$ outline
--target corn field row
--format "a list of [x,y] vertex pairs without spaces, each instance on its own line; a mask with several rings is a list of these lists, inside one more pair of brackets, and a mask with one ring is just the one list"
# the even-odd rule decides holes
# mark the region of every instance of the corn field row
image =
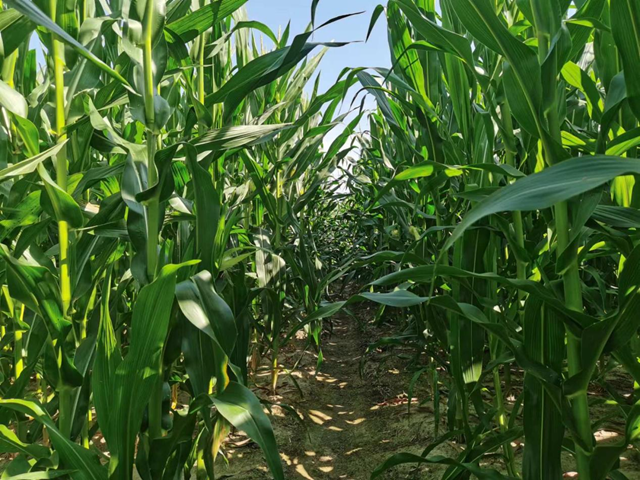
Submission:
[[[386,17],[392,69],[353,65],[326,91],[320,91],[319,71],[325,51],[347,43],[316,43],[313,33],[352,14],[317,23],[318,0],[310,1],[311,24],[306,32],[292,37],[289,27],[278,33],[247,16],[243,0],[6,0],[0,12],[0,279],[0,453],[9,455],[2,478],[143,479],[214,478],[231,429],[243,430],[261,448],[272,478],[286,478],[268,415],[269,402],[254,395],[257,372],[268,371],[268,391],[277,392],[279,376],[292,374],[279,355],[302,329],[321,366],[324,320],[360,301],[377,304],[376,322],[391,323],[399,334],[389,342],[412,349],[410,390],[419,382],[429,387],[436,422],[432,440],[421,453],[399,453],[371,467],[366,476],[392,478],[397,465],[445,464],[443,479],[559,479],[572,470],[583,480],[625,479],[620,459],[640,438],[640,363],[640,191],[635,183],[640,173],[640,2],[633,0],[395,0],[375,8],[368,33]],[[362,286],[359,295],[335,303],[329,293],[349,283]],[[443,442],[455,442],[463,447],[455,459],[432,453]],[[619,432],[614,442],[597,442],[593,432],[615,425]],[[376,101],[375,112],[358,108],[365,95]],[[343,108],[354,89],[353,114]],[[330,142],[327,136],[342,124],[343,131]],[[622,393],[613,375],[629,387]],[[261,37],[275,45],[265,50]]]

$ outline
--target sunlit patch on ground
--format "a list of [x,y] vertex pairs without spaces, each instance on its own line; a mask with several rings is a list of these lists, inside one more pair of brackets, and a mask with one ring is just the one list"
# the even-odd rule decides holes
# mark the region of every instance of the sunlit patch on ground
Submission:
[[[281,453],[287,479],[336,479],[359,480],[369,479],[372,471],[393,454],[403,452],[418,454],[434,440],[434,408],[427,382],[418,382],[410,400],[406,390],[413,373],[406,370],[406,362],[398,359],[381,362],[379,354],[371,355],[363,365],[361,355],[380,332],[372,328],[364,335],[353,319],[341,317],[334,321],[334,336],[323,344],[324,362],[317,372],[317,356],[310,351],[304,354],[298,369],[280,377],[277,395],[267,397],[270,402],[285,404],[288,408],[272,405],[270,414]],[[226,446],[226,455],[234,457],[228,466],[220,459],[217,467],[220,474],[243,480],[270,480],[261,451],[257,446],[236,434]],[[414,466],[395,468],[383,479],[394,480],[438,479],[447,467],[440,465]],[[431,454],[455,457],[464,449],[464,442],[450,441],[437,447]],[[290,368],[300,358],[303,342],[282,353],[281,362],[285,368]],[[596,441],[604,443],[621,441],[620,432],[602,426],[595,434]],[[507,405],[511,408],[522,392],[521,378],[514,378],[515,383],[507,399]],[[441,396],[439,434],[446,433],[446,393]],[[524,442],[520,439],[511,442],[518,466],[522,460]],[[570,454],[563,454],[563,464],[567,465],[567,478],[575,478]],[[267,396],[269,375],[255,377],[263,393]],[[636,463],[634,450],[620,460],[623,465]],[[500,469],[502,461],[490,458],[484,465]],[[290,377],[295,379],[304,394],[301,398]],[[289,408],[299,414],[297,419]]]

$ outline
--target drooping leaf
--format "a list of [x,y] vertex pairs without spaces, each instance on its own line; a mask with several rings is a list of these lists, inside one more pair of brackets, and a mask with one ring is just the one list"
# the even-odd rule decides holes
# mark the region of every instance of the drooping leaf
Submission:
[[578,195],[598,187],[619,176],[631,173],[640,173],[640,160],[617,157],[603,156],[594,156],[587,158],[575,158],[550,167],[539,173],[529,176],[501,189],[481,202],[467,214],[459,225],[455,229],[445,245],[445,249],[449,248],[467,229],[486,216],[503,211],[520,211],[541,210],[570,199]]
[[72,442],[61,434],[47,412],[41,406],[36,403],[24,400],[16,399],[0,399],[0,407],[7,408],[31,416],[37,421],[46,427],[52,443],[62,459],[67,465],[73,469],[70,475],[75,479],[90,479],[94,480],[107,479],[107,469],[100,464],[99,457],[94,453]]
[[232,381],[223,393],[212,398],[213,402],[220,414],[236,428],[243,431],[260,446],[264,454],[271,473],[276,480],[284,480],[284,474],[281,460],[278,451],[274,434],[268,418],[264,412],[258,399],[250,390],[238,383]]

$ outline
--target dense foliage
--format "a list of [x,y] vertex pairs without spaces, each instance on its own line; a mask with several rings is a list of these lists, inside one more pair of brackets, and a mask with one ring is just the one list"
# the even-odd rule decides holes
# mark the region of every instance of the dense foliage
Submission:
[[[365,296],[385,307],[406,307],[396,341],[417,348],[414,381],[429,381],[437,413],[441,387],[447,391],[447,431],[419,455],[401,454],[388,459],[373,476],[401,463],[443,463],[450,466],[443,478],[492,478],[559,479],[568,470],[577,470],[580,479],[622,478],[619,457],[637,440],[639,420],[636,394],[624,395],[610,383],[612,371],[625,372],[629,391],[640,378],[638,366],[639,288],[638,204],[640,80],[637,70],[640,48],[640,4],[633,0],[441,0],[390,0],[385,9],[378,7],[373,22],[386,10],[393,69],[353,70],[364,90],[376,99],[379,111],[369,117],[370,133],[361,139],[362,157],[348,177],[354,203],[363,206],[373,244],[363,261],[376,291]],[[627,424],[614,443],[595,443],[593,432],[613,420]],[[454,438],[464,441],[465,448],[458,458],[441,458],[430,453],[438,443]],[[511,407],[505,404],[513,371],[524,378],[524,388]],[[524,441],[524,457],[516,460],[511,444],[519,439]],[[562,457],[563,450],[572,453],[575,464]],[[339,307],[335,304],[317,315],[322,317]],[[486,463],[496,452],[501,461]],[[606,393],[595,397],[592,388]]]
[[[14,454],[3,475],[69,475],[73,478],[132,478],[134,469],[145,479],[189,477],[194,465],[197,478],[214,478],[214,461],[231,426],[246,432],[262,448],[274,478],[284,478],[275,439],[261,403],[248,387],[249,374],[268,356],[274,390],[280,370],[277,354],[285,342],[285,327],[317,308],[330,273],[317,259],[306,211],[322,208],[325,191],[332,190],[331,174],[347,151],[348,130],[322,151],[325,135],[342,121],[335,114],[350,81],[344,79],[327,92],[318,92],[318,82],[306,88],[327,48],[342,45],[309,43],[314,28],[290,40],[288,28],[278,37],[265,25],[247,19],[242,0],[117,2],[36,2],[16,0],[0,11],[2,58],[0,147],[2,292],[0,450]],[[263,34],[276,44],[271,52],[256,46],[253,31]],[[307,328],[311,341],[318,342],[321,323]]]
[[[276,36],[266,25],[246,18],[245,0],[9,1],[1,11],[0,225],[2,289],[0,311],[0,452],[12,454],[3,475],[27,478],[134,478],[215,478],[215,461],[231,428],[245,431],[261,448],[274,479],[285,478],[275,438],[261,402],[252,391],[253,377],[268,362],[270,391],[277,390],[281,351],[300,329],[322,364],[323,320],[359,301],[379,304],[376,322],[389,322],[399,333],[387,343],[412,348],[410,392],[418,381],[429,385],[436,419],[435,439],[421,454],[398,454],[371,468],[373,478],[400,464],[445,464],[444,479],[489,478],[560,479],[567,470],[577,470],[580,480],[622,479],[620,457],[638,438],[640,423],[637,392],[624,395],[611,383],[612,372],[640,384],[640,262],[638,194],[640,131],[640,4],[633,0],[393,0],[375,9],[370,27],[386,15],[392,69],[351,68],[327,92],[320,92],[317,71],[325,49],[344,45],[312,43],[317,0],[310,2],[312,23],[307,32],[290,39],[289,29]],[[378,103],[375,112],[339,115],[339,107],[352,86]],[[614,443],[598,443],[592,433],[613,420],[626,426]],[[327,290],[366,284],[358,296],[326,304]],[[454,439],[465,447],[456,459],[432,454],[437,445]],[[257,46],[255,33],[271,39],[273,51]],[[342,122],[346,129],[329,143],[326,135]],[[522,459],[513,451],[516,440],[525,443]],[[439,431],[441,413],[447,430]]]

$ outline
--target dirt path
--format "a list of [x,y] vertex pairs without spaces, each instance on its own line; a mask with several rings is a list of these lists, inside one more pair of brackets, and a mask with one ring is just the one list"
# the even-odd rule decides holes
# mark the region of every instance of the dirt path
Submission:
[[[396,364],[402,369],[401,362],[376,363],[366,362],[362,379],[359,372],[362,355],[373,338],[367,326],[360,328],[352,317],[338,316],[334,322],[333,335],[324,340],[323,347],[325,361],[316,376],[315,368],[317,357],[311,352],[305,352],[299,367],[293,374],[304,396],[300,396],[292,380],[283,375],[279,389],[279,396],[270,398],[271,402],[289,404],[303,418],[304,428],[291,412],[277,407],[273,409],[272,420],[288,479],[368,479],[375,468],[393,453],[404,451],[420,452],[433,437],[433,413],[430,408],[413,408],[409,421],[407,409],[407,399],[404,393],[409,381],[407,373],[402,373],[392,365]],[[220,478],[257,479],[269,478],[260,451],[250,446],[245,438],[239,436],[231,439],[227,453],[230,462],[228,467],[219,467]],[[408,469],[400,476],[398,471],[386,478],[430,478],[424,467],[419,474]],[[293,365],[302,353],[294,350],[282,359],[284,365]],[[372,361],[380,361],[380,355],[374,355]]]
[[[345,479],[368,480],[373,470],[393,454],[401,452],[419,453],[434,440],[434,413],[431,401],[418,405],[426,399],[425,378],[417,383],[410,416],[408,412],[406,393],[412,374],[404,370],[408,360],[398,358],[401,348],[376,352],[364,363],[362,378],[360,374],[362,356],[368,346],[386,333],[370,324],[375,312],[374,308],[363,305],[354,312],[359,321],[345,315],[337,315],[334,320],[333,335],[323,338],[324,363],[316,375],[317,358],[312,350],[304,351],[305,342],[301,339],[282,354],[281,363],[290,368],[299,361],[298,368],[292,374],[302,392],[302,397],[291,378],[282,374],[277,397],[265,397],[272,402],[290,405],[302,420],[285,408],[273,407],[271,417],[287,479]],[[245,480],[271,479],[260,451],[245,435],[231,435],[225,451],[230,463],[225,465],[223,459],[217,462],[218,478]],[[446,466],[431,465],[419,467],[410,466],[398,467],[381,477],[388,480],[428,480],[441,478]],[[623,470],[629,480],[640,480],[640,459],[635,449],[630,449],[622,459]],[[441,445],[431,453],[455,458],[464,446],[450,442]],[[268,385],[269,371],[256,379],[259,385]],[[572,459],[565,452],[563,463],[571,471]],[[523,460],[521,444],[516,450],[516,462]],[[441,403],[441,422],[446,416],[446,405]],[[440,424],[440,435],[446,431],[446,425]]]

